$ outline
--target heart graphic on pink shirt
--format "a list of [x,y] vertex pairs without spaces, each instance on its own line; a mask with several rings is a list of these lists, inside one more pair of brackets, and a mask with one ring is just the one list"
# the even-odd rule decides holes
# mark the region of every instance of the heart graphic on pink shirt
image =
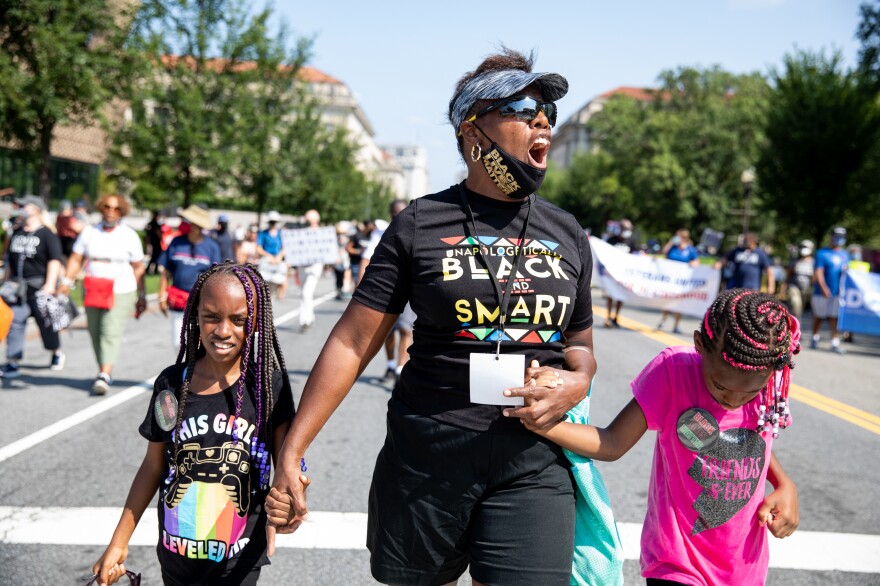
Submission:
[[752,429],[740,428],[732,428],[721,432],[719,439],[707,451],[697,454],[695,460],[688,471],[690,477],[694,479],[703,489],[693,505],[698,514],[692,533],[694,535],[708,529],[719,527],[729,520],[747,504],[755,493],[759,481],[762,477],[765,464],[766,442],[761,435]]

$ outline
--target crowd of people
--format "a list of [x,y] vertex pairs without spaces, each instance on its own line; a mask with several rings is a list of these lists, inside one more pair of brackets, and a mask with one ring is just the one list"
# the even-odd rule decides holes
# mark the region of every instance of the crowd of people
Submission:
[[[72,289],[82,286],[85,317],[97,364],[97,374],[91,387],[93,395],[106,395],[113,383],[112,373],[119,354],[124,330],[130,317],[139,318],[146,309],[146,275],[158,275],[158,309],[169,319],[172,348],[179,349],[186,302],[199,276],[214,265],[228,259],[240,265],[256,265],[276,300],[284,299],[291,278],[299,284],[303,309],[300,313],[300,328],[304,333],[314,324],[313,299],[317,282],[326,267],[320,262],[298,267],[286,263],[281,231],[281,214],[269,210],[263,230],[256,223],[232,229],[228,213],[218,214],[214,222],[210,209],[194,204],[179,211],[175,222],[160,211],[154,211],[144,229],[143,239],[125,220],[131,204],[123,197],[112,193],[96,200],[93,208],[101,220],[92,224],[86,200],[62,201],[53,222],[43,198],[31,195],[13,199],[13,212],[7,224],[1,297],[9,307],[12,315],[6,337],[7,359],[0,376],[12,380],[20,375],[19,363],[23,359],[26,324],[31,316],[38,327],[45,347],[50,352],[49,369],[63,370],[66,358],[61,346],[59,323],[46,309],[46,300],[58,300],[71,315],[62,323],[65,328],[79,310],[69,301]],[[340,261],[336,264],[338,299],[349,299],[388,222],[370,219],[363,222],[339,222],[337,229]],[[411,317],[396,328],[400,340],[392,345],[394,334],[389,337],[389,360],[395,360],[385,380],[395,379],[407,358],[406,349],[411,341]],[[321,216],[316,209],[304,213],[305,228],[319,228]],[[395,216],[407,203],[402,200],[394,200],[389,211]]]
[[[726,286],[706,311],[690,346],[665,349],[633,377],[631,401],[606,428],[588,425],[590,394],[597,369],[593,339],[592,254],[589,238],[572,215],[536,195],[544,178],[557,101],[567,95],[568,81],[559,73],[533,72],[533,58],[505,48],[457,80],[447,115],[467,174],[462,182],[436,194],[390,205],[393,221],[337,224],[336,297],[351,299],[323,346],[295,406],[283,349],[273,323],[273,298],[284,299],[291,274],[280,213],[268,212],[266,227],[230,228],[229,218],[193,204],[181,210],[175,230],[156,212],[147,227],[147,253],[136,233],[122,221],[130,207],[120,195],[104,195],[95,206],[102,220],[93,226],[64,206],[56,234],[40,197],[18,198],[0,295],[14,309],[3,376],[14,377],[23,354],[24,323],[35,316],[53,369],[65,366],[58,333],[42,319],[41,297],[63,295],[82,282],[89,331],[99,369],[92,392],[107,394],[128,316],[139,317],[146,307],[145,274],[159,272],[158,308],[169,317],[177,359],[158,375],[140,434],[149,442],[111,541],[92,569],[100,585],[127,577],[128,540],[158,492],[159,560],[165,584],[255,584],[274,549],[275,534],[295,531],[308,517],[305,456],[308,448],[373,357],[384,347],[394,385],[387,409],[386,439],[375,464],[368,500],[367,543],[373,577],[384,584],[453,584],[468,570],[474,584],[621,584],[623,555],[608,496],[593,459],[614,461],[633,447],[649,429],[657,434],[641,548],[641,571],[648,584],[764,584],[769,564],[767,537],[787,538],[799,525],[797,491],[772,449],[791,419],[788,392],[794,356],[801,350],[797,312],[776,296],[777,275],[755,236],[749,234],[718,263]],[[798,287],[802,309],[809,275],[815,348],[822,320],[830,322],[832,350],[840,348],[836,322],[840,276],[850,263],[843,229],[834,229],[830,246],[815,253],[805,240],[779,289]],[[692,470],[756,454],[752,488],[711,498]],[[306,331],[314,324],[313,297],[323,262],[294,267],[301,291],[300,329]],[[695,265],[701,260],[688,230],[680,227],[658,252],[669,260]],[[630,253],[644,253],[631,220],[623,219],[608,242]],[[618,326],[622,302],[609,297],[606,327]],[[320,213],[312,209],[304,213],[306,230],[320,229]],[[212,528],[205,549],[178,545],[205,539],[200,527]],[[673,332],[680,333],[680,314],[674,314]]]
[[[812,240],[804,239],[786,248],[787,261],[774,257],[761,245],[757,233],[745,233],[740,235],[735,246],[728,251],[716,256],[700,250],[691,239],[689,229],[679,228],[666,243],[655,251],[657,255],[693,266],[699,265],[703,257],[721,272],[721,291],[737,288],[741,288],[763,291],[785,303],[791,313],[799,319],[808,311],[813,321],[810,348],[817,349],[820,341],[822,324],[827,322],[830,335],[830,350],[835,353],[846,354],[840,340],[852,341],[852,333],[837,331],[837,318],[840,307],[840,287],[842,277],[846,270],[869,272],[871,267],[862,257],[862,247],[857,244],[846,245],[846,229],[838,225],[829,235],[829,246],[817,250]],[[610,220],[601,238],[611,245],[631,254],[651,254],[651,247],[640,240],[630,219]],[[624,302],[606,293],[606,316],[604,327],[620,327],[618,320]],[[670,313],[674,317],[672,333],[682,334],[680,326],[681,313],[664,310],[655,329],[662,330]]]

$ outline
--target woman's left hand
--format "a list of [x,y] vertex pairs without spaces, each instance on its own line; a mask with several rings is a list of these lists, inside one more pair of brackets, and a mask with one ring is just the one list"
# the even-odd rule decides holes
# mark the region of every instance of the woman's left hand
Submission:
[[506,389],[503,394],[510,397],[523,397],[526,405],[522,407],[504,409],[504,415],[508,417],[520,417],[529,429],[549,429],[560,421],[568,411],[586,397],[590,387],[590,379],[587,373],[532,366],[525,373],[530,383],[523,387]]

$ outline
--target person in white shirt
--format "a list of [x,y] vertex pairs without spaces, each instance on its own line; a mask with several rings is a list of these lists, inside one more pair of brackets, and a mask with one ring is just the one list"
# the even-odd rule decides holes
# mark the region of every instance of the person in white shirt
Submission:
[[92,386],[92,392],[97,395],[106,395],[112,383],[112,371],[118,357],[123,331],[133,308],[137,318],[146,310],[144,251],[140,238],[132,228],[122,223],[122,218],[131,210],[128,202],[120,196],[114,194],[101,197],[95,207],[102,215],[102,221],[96,225],[85,228],[80,234],[73,246],[73,251],[68,261],[66,273],[59,291],[66,294],[74,284],[82,268],[86,290],[84,301],[89,331],[99,368],[99,372]]

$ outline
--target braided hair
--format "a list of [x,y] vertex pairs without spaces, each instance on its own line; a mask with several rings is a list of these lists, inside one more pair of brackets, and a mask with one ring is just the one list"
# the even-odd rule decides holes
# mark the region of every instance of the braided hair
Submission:
[[754,290],[738,288],[725,291],[719,295],[705,314],[701,328],[701,336],[705,346],[719,353],[725,362],[738,369],[749,371],[774,370],[763,390],[758,421],[758,431],[764,431],[766,426],[772,427],[774,438],[778,436],[779,428],[786,428],[790,422],[789,398],[790,372],[794,365],[792,359],[800,350],[800,326],[798,320],[790,314],[785,306],[771,295]]
[[[253,394],[257,418],[249,452],[260,470],[260,483],[263,488],[268,487],[272,433],[269,424],[273,409],[271,381],[274,371],[281,371],[284,386],[290,386],[287,370],[274,323],[270,289],[255,266],[251,264],[238,265],[229,260],[222,263],[215,263],[212,268],[200,274],[189,295],[184,314],[180,337],[180,349],[176,363],[185,365],[185,374],[180,393],[174,437],[174,458],[176,462],[180,447],[180,433],[186,404],[196,361],[207,354],[201,343],[198,319],[198,310],[203,290],[210,280],[223,276],[238,280],[244,288],[247,306],[244,343],[241,355],[240,374],[235,397],[235,419],[240,416],[249,378],[253,385]],[[238,426],[233,426],[232,435],[235,446],[242,439],[238,437]]]

